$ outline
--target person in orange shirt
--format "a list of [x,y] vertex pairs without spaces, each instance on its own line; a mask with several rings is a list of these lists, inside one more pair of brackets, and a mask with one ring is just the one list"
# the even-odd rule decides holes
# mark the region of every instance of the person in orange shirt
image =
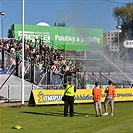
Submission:
[[105,91],[106,95],[106,97],[104,103],[105,113],[102,115],[104,116],[108,115],[108,110],[107,106],[110,101],[111,109],[111,116],[113,116],[114,109],[114,105],[115,91],[115,85],[114,87],[111,80],[109,80],[108,83],[109,84]]
[[94,102],[94,106],[96,114],[96,116],[97,118],[100,110],[100,116],[102,116],[102,111],[101,102],[102,90],[99,86],[99,82],[95,82],[95,87],[93,89],[92,93]]

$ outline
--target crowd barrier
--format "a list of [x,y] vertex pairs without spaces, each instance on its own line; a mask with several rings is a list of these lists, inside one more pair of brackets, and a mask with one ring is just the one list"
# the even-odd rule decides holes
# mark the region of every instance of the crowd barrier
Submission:
[[[31,93],[29,101],[29,104],[34,105],[42,105],[59,104],[63,104],[64,102],[62,101],[62,97],[64,93],[64,90],[32,90]],[[78,89],[75,94],[75,98],[74,96],[75,101],[73,102],[78,103],[92,103],[93,101],[92,90],[82,89]],[[133,88],[116,88],[116,94],[115,101],[133,101]],[[102,89],[102,98],[101,100],[103,103],[106,96],[106,94],[104,92],[105,89]]]

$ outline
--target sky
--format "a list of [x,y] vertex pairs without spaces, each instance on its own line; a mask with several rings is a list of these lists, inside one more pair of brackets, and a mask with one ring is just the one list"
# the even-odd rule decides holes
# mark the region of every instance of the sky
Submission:
[[[132,2],[133,0],[24,0],[24,23],[26,24],[35,25],[40,22],[44,22],[50,24],[48,25],[53,26],[55,22],[58,23],[65,22],[67,27],[71,27],[90,28],[98,28],[103,29],[104,33],[108,32],[113,29],[116,29],[117,23],[112,14],[113,14],[113,8],[117,6],[119,7],[123,6],[127,3]],[[7,13],[3,16],[4,38],[7,38],[8,29],[10,28],[12,24],[22,24],[22,0],[0,0],[0,12],[4,12]],[[2,36],[1,29],[2,21],[0,21],[0,37]],[[1,16],[0,20],[2,20]]]

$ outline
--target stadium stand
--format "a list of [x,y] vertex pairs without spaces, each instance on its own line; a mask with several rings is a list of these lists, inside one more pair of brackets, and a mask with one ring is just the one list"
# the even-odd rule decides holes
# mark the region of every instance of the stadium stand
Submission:
[[[89,89],[93,87],[95,81],[100,81],[101,85],[106,85],[108,80],[109,79],[113,80],[113,82],[117,84],[118,87],[129,87],[132,83],[128,80],[126,78],[123,74],[118,74],[116,68],[115,68],[108,63],[107,62],[103,64],[105,65],[100,64],[99,66],[99,62],[104,62],[105,59],[103,58],[98,54],[98,56],[94,51],[93,53],[89,52],[87,53],[87,57],[90,57],[85,60],[82,58],[81,59],[73,58],[75,55],[73,57],[73,53],[71,50],[71,54],[68,52],[70,56],[72,57],[68,58],[64,55],[64,51],[56,49],[52,47],[47,46],[42,40],[36,40],[35,38],[35,42],[32,42],[32,40],[26,40],[24,41],[25,45],[25,53],[24,57],[25,61],[25,78],[27,94],[26,101],[29,96],[31,89],[63,89],[63,84],[69,81],[70,78],[73,78],[75,83],[76,87],[81,89]],[[12,99],[13,101],[12,95],[7,95],[8,93],[12,93],[12,91],[10,92],[7,88],[11,88],[15,88],[15,85],[19,85],[18,90],[20,91],[21,87],[20,87],[22,67],[21,68],[22,50],[22,39],[14,40],[16,39],[9,39],[7,40],[0,40],[0,63],[1,67],[4,71],[6,75],[4,79],[2,77],[1,83],[3,83],[5,78],[5,81],[7,76],[7,75],[11,73],[13,74],[10,79],[10,86],[6,84],[7,86],[6,91],[3,93],[7,100]],[[79,51],[76,55],[77,57],[78,53],[80,57],[83,57],[83,55],[82,51]],[[132,77],[131,71],[127,72],[127,73],[129,77]],[[20,95],[19,97],[15,98],[20,100]],[[119,66],[123,69],[123,66]],[[129,70],[127,69],[131,70],[131,68],[126,69]],[[102,71],[104,73],[101,73],[101,69]],[[130,63],[129,66],[131,66]]]

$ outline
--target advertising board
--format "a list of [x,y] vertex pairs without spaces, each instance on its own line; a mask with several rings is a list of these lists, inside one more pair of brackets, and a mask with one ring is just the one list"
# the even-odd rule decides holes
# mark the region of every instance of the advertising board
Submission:
[[[32,104],[33,103],[37,105],[41,105],[54,104],[63,104],[64,102],[62,101],[62,97],[64,93],[64,90],[32,90],[31,95],[29,102]],[[73,102],[78,103],[91,103],[93,102],[92,89],[77,89],[77,90],[75,94],[75,98],[74,96],[75,101]],[[133,101],[133,89],[131,88],[123,88],[119,89],[119,88],[117,89],[116,87],[116,94],[115,101]],[[102,89],[102,98],[101,100],[103,103],[106,96],[106,94],[104,92],[105,89]]]
[[[95,46],[100,49],[104,48],[103,47],[103,29],[89,28],[74,28],[66,27],[48,26],[47,26],[29,25],[25,25],[24,28],[24,35],[25,39],[35,41],[35,39],[39,39],[41,38],[45,44],[55,47],[58,49],[67,50],[90,50],[94,48],[94,46]],[[14,24],[14,29],[15,39],[21,38],[22,36],[22,25],[20,24]]]

